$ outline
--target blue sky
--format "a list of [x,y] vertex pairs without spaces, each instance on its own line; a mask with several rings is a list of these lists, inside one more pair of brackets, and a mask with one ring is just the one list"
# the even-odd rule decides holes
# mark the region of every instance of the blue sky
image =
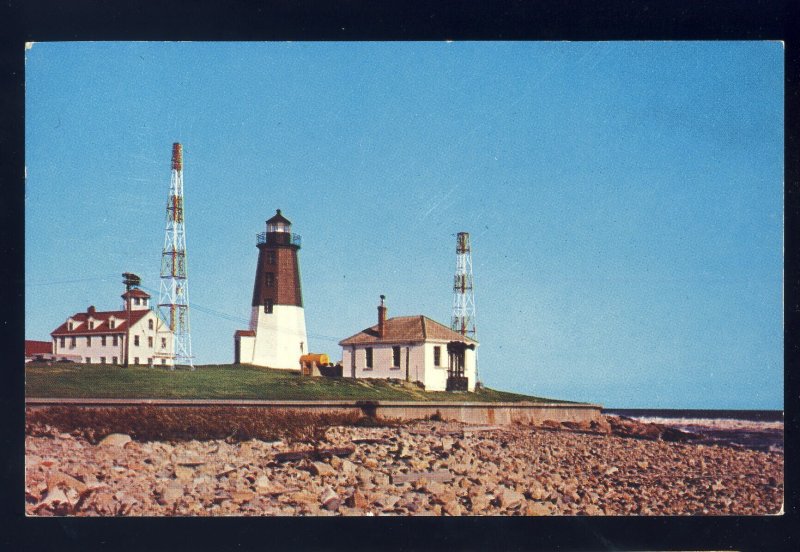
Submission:
[[783,408],[783,46],[776,42],[457,42],[441,43],[37,43],[26,54],[26,337],[44,340],[66,317],[93,304],[102,311],[119,308],[122,271],[138,272],[146,288],[157,291],[172,141],[184,143],[186,219],[193,345],[197,363],[227,363],[233,360],[233,331],[247,326],[257,253],[255,236],[278,207],[304,238],[300,256],[310,349],[341,358],[337,341],[375,323],[379,294],[386,294],[390,316],[424,314],[447,324],[451,313],[456,232],[472,234],[481,378],[490,387],[620,407],[729,408]]

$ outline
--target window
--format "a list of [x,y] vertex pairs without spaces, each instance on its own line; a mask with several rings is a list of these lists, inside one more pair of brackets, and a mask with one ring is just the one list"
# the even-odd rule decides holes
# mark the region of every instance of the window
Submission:
[[68,328],[70,331],[74,329],[74,324],[71,322],[68,323]]
[[118,363],[118,357],[114,356],[113,358],[112,356],[112,364],[117,365]]
[[106,336],[101,336],[101,346],[106,346],[107,342],[106,340]]
[[138,335],[135,335],[134,338],[134,346],[139,346],[140,344],[140,340]]
[[395,367],[400,367],[401,357],[401,348],[398,346],[393,346],[392,348],[393,358],[393,362],[392,366]]
[[106,357],[100,357],[100,364],[106,364]]
[[60,347],[63,348],[65,347],[65,337],[61,337],[60,340]]
[[137,297],[134,298],[134,303],[135,305],[139,305],[140,303],[140,299]]
[[166,365],[166,359],[164,358],[161,359],[161,364],[164,365]]
[[152,336],[148,336],[148,347],[150,348],[154,347],[153,346],[154,341]]
[[89,321],[88,324],[88,329],[92,330],[93,328],[94,330],[94,323],[93,321]]
[[138,357],[134,357],[134,361],[133,364],[135,365],[139,365],[139,359]]
[[276,262],[275,251],[267,251],[267,263],[270,264],[274,265]]
[[91,346],[91,336],[87,336],[86,338],[86,342],[87,346]]
[[153,330],[154,328],[154,321],[151,319],[149,319],[148,322],[148,329]]
[[116,322],[114,319],[110,319],[109,322],[109,328],[114,330]]
[[269,298],[267,298],[266,300],[265,298],[264,309],[264,313],[265,313],[269,314],[273,312],[273,300]]
[[91,362],[91,357],[86,357],[85,359],[85,363],[88,364],[92,363]]
[[161,348],[164,349],[167,347],[167,341],[166,337],[162,337],[161,340]]
[[435,346],[434,349],[434,366],[441,366],[441,346]]
[[270,288],[274,286],[275,282],[274,273],[268,272],[266,273],[265,274],[265,286]]
[[118,336],[116,335],[115,334],[112,338],[112,345],[114,346],[118,346]]
[[76,337],[71,337],[70,348],[75,348],[76,344]]
[[369,347],[365,348],[365,364],[367,369],[372,369],[373,367],[373,348]]

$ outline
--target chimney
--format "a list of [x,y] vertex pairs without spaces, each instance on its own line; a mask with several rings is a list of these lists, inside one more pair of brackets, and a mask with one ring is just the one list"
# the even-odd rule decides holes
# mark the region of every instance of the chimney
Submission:
[[381,303],[378,307],[378,334],[381,339],[385,338],[386,330],[386,317],[387,307],[384,305],[385,295],[380,295]]
[[96,313],[96,310],[94,306],[89,306],[87,310],[87,313],[91,315]]

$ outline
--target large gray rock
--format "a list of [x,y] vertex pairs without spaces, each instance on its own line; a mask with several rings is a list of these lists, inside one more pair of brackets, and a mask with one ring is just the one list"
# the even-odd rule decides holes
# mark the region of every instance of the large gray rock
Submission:
[[336,471],[328,464],[323,462],[316,461],[311,463],[310,468],[311,473],[318,476],[324,476],[335,475]]
[[167,485],[160,493],[159,501],[162,505],[171,504],[184,496],[185,492],[184,486],[176,481]]
[[341,504],[341,500],[337,493],[329,486],[325,486],[323,490],[322,494],[320,498],[320,502],[323,508],[330,511],[334,511],[338,510]]
[[98,444],[98,446],[109,447],[124,447],[127,443],[131,442],[131,437],[126,434],[118,434],[110,434],[101,440]]

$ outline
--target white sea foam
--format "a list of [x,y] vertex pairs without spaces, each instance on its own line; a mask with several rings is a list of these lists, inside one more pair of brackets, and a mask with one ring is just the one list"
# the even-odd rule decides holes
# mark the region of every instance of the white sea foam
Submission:
[[657,417],[630,417],[646,423],[655,423],[690,430],[720,430],[743,431],[759,431],[778,430],[782,431],[784,428],[784,421],[759,421],[715,418],[679,418]]

